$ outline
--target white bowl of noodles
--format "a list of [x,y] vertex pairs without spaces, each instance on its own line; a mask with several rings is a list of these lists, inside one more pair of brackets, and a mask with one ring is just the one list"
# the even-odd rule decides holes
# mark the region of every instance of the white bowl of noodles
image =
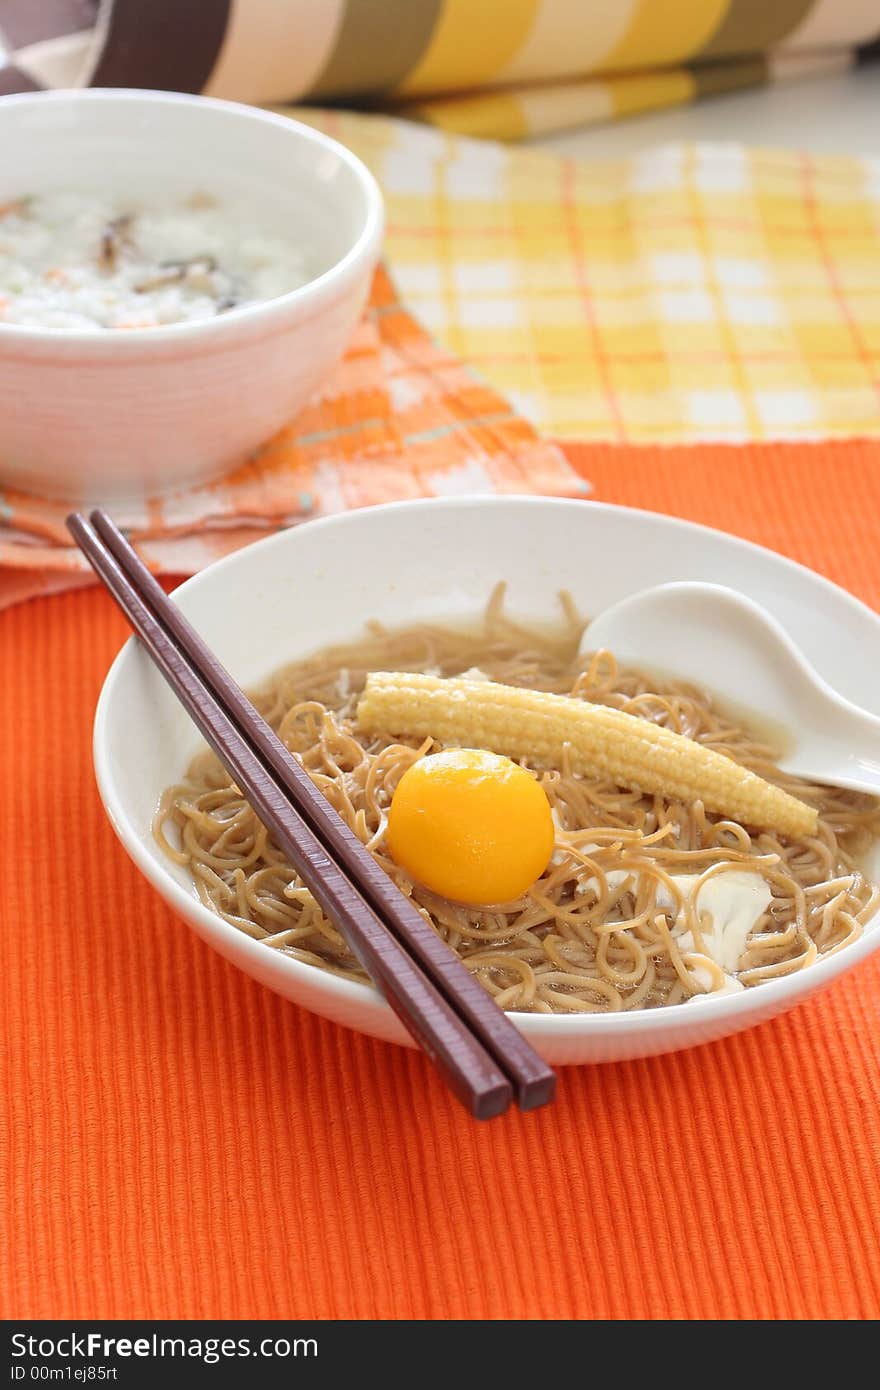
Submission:
[[[212,566],[177,589],[175,600],[245,688],[261,688],[281,668],[330,647],[360,641],[371,619],[391,631],[423,624],[474,630],[498,581],[506,582],[505,612],[539,631],[563,621],[558,595],[564,590],[586,617],[632,592],[666,580],[704,580],[732,586],[765,606],[779,620],[825,679],[848,698],[880,715],[880,693],[870,675],[880,654],[880,617],[832,583],[780,556],[719,532],[659,515],[599,504],[528,498],[466,498],[401,503],[319,520],[264,540]],[[771,1017],[836,979],[880,945],[880,924],[866,883],[880,874],[876,841],[847,839],[850,809],[829,803],[849,858],[843,875],[833,854],[826,872],[816,867],[823,849],[783,850],[781,865],[797,864],[806,916],[786,928],[786,900],[778,897],[755,931],[731,986],[675,984],[673,965],[647,938],[616,955],[597,990],[568,979],[592,970],[591,869],[559,887],[567,872],[557,864],[553,903],[563,904],[559,921],[545,916],[528,939],[499,933],[499,925],[525,923],[524,907],[482,918],[456,916],[454,905],[436,913],[444,931],[463,923],[466,953],[488,955],[495,942],[517,950],[538,981],[517,992],[529,969],[471,962],[541,1053],[554,1063],[594,1062],[652,1055],[716,1039]],[[219,952],[273,990],[321,1015],[379,1038],[407,1045],[408,1035],[371,985],[348,975],[343,945],[303,907],[302,895],[273,859],[236,830],[215,852],[197,849],[204,819],[193,798],[207,795],[220,818],[230,814],[216,775],[200,771],[201,783],[166,804],[168,841],[180,851],[179,825],[195,824],[176,863],[154,835],[154,815],[167,788],[181,783],[200,746],[199,735],[134,640],[124,646],[106,679],[95,721],[95,763],[101,795],[116,832],[136,864],[176,912]],[[350,720],[357,665],[350,652],[310,667],[298,676],[295,700],[311,699],[317,689]],[[510,676],[500,647],[483,660],[473,636],[457,654],[425,655],[449,675],[456,665],[485,667],[498,680]],[[589,854],[596,844],[574,825],[580,792],[557,807],[562,851],[574,841]],[[648,954],[655,973],[634,1007],[625,962]],[[293,745],[307,757],[310,722],[316,705],[293,716]],[[362,824],[382,855],[382,797]],[[553,976],[540,954],[552,929],[564,969]],[[417,665],[411,648],[374,647],[386,669],[395,659]],[[720,857],[696,839],[698,874]],[[690,809],[681,807],[674,834],[694,834]],[[625,891],[614,908],[621,921],[637,900]],[[718,692],[739,709],[748,705],[748,691]],[[802,944],[766,948],[772,930]],[[752,831],[756,856],[774,848]],[[611,912],[598,927],[625,931]],[[360,773],[349,778],[355,812]],[[202,898],[193,879],[193,864],[202,876]],[[558,1011],[521,1012],[536,1003]],[[216,900],[228,909],[223,917],[209,904]]]

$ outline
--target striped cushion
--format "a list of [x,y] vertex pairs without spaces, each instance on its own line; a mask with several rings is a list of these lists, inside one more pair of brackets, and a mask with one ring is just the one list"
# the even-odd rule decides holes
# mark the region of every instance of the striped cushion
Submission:
[[85,85],[149,87],[198,92],[252,102],[386,100],[454,132],[509,139],[694,100],[702,96],[837,68],[880,31],[875,0],[780,0],[759,7],[753,0],[679,0],[673,7],[658,0],[594,0],[587,16],[580,0],[395,0],[175,0],[111,0],[99,10],[98,0],[0,0],[0,94],[37,88]]

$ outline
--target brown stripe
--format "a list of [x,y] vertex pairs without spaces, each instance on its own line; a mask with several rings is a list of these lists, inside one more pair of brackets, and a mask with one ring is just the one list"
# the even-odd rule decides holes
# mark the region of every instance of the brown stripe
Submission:
[[37,82],[27,74],[13,65],[0,65],[0,96],[29,91],[43,90]]
[[15,49],[40,41],[89,30],[95,26],[99,0],[2,0],[0,7],[0,29],[9,47]]
[[111,11],[106,38],[90,78],[91,85],[110,87],[135,87],[192,92],[199,92],[209,77],[220,49],[226,29],[231,0],[148,0],[115,0]]
[[409,0],[403,4],[393,4],[386,0],[349,0],[334,47],[324,68],[308,96],[322,98],[380,92],[393,89],[414,67],[428,46],[442,7],[442,0]]
[[699,60],[760,52],[782,40],[794,29],[815,6],[817,0],[733,0],[718,29],[695,57]]
[[740,61],[689,65],[688,71],[694,82],[696,99],[768,85],[769,77],[766,59],[762,55]]

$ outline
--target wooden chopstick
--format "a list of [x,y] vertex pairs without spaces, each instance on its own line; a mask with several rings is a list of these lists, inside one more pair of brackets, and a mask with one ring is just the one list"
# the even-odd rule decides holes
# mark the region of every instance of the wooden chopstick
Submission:
[[286,793],[297,811],[327,848],[370,905],[466,1021],[514,1084],[519,1105],[528,1110],[552,1098],[556,1077],[551,1070],[362,845],[236,683],[154,579],[108,515],[97,510],[91,513],[91,524],[148,607],[174,639],[184,655]]
[[513,1093],[510,1082],[477,1038],[473,1037],[447,1002],[382,924],[297,812],[173,641],[141,599],[134,586],[82,517],[68,517],[68,528],[111,593],[122,608],[148,652],[200,730],[268,826],[321,907],[344,931],[350,945],[399,1017],[442,1072],[452,1090],[477,1118],[489,1118],[507,1109]]
[[[285,833],[283,843],[298,871],[321,901],[308,877],[316,866],[300,863],[288,838],[292,833],[301,847],[308,832],[310,848],[319,850],[359,899],[361,919],[365,906],[386,938],[390,929],[399,949],[438,994],[494,1062],[496,1069],[512,1081],[521,1108],[533,1108],[551,1099],[556,1081],[553,1073],[355,837],[235,683],[153,579],[107,516],[99,512],[92,513],[93,532],[79,516],[67,521],[73,535],[121,605],[155,658],[157,629],[173,652],[163,651],[160,667],[183,699],[177,678],[181,664],[243,743],[265,777],[272,781],[275,799],[281,798],[296,818],[296,826]],[[400,1014],[401,1001],[363,955],[357,940],[349,939],[354,951]],[[489,1102],[468,1103],[476,1114],[497,1113],[500,1105],[495,1076]],[[229,768],[281,843],[281,831],[268,818],[268,809],[258,806],[241,773]],[[436,1044],[419,1038],[449,1074],[451,1061]],[[325,908],[348,937],[349,918],[337,909]],[[470,1093],[460,1077],[449,1081],[465,1099]],[[228,767],[229,760],[197,718],[197,722]],[[147,639],[145,617],[152,621]],[[195,716],[191,697],[186,706]]]

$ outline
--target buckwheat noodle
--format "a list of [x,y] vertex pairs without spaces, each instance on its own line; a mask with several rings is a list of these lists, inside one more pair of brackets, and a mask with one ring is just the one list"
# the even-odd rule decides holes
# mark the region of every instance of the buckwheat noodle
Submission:
[[[880,903],[880,894],[859,865],[880,827],[880,807],[871,797],[809,784],[778,771],[771,746],[717,709],[705,693],[681,683],[661,682],[635,670],[619,671],[611,653],[577,656],[584,623],[565,594],[560,596],[562,619],[552,630],[524,627],[505,614],[502,585],[493,594],[479,630],[466,633],[429,624],[391,632],[372,623],[363,641],[330,649],[282,669],[254,701],[352,829],[505,1010],[534,1012],[602,1012],[672,1005],[725,985],[722,967],[700,954],[701,972],[676,943],[684,925],[699,954],[705,920],[696,891],[685,900],[670,876],[749,870],[765,878],[773,897],[746,942],[737,977],[746,988],[800,970],[853,941]],[[435,743],[362,737],[353,718],[358,695],[370,670],[416,670],[454,676],[472,668],[507,684],[579,696],[662,724],[725,753],[819,809],[817,834],[791,841],[706,814],[700,803],[686,805],[576,776],[565,766],[537,773],[553,808],[558,828],[555,854],[545,874],[521,900],[494,908],[467,908],[442,899],[410,881],[385,852],[384,835],[390,798],[403,772]],[[190,872],[201,900],[228,922],[272,948],[341,976],[367,978],[337,930],[322,914],[214,755],[206,750],[194,759],[184,781],[164,792],[153,830],[167,855]],[[615,887],[607,882],[613,869],[630,875]]]

